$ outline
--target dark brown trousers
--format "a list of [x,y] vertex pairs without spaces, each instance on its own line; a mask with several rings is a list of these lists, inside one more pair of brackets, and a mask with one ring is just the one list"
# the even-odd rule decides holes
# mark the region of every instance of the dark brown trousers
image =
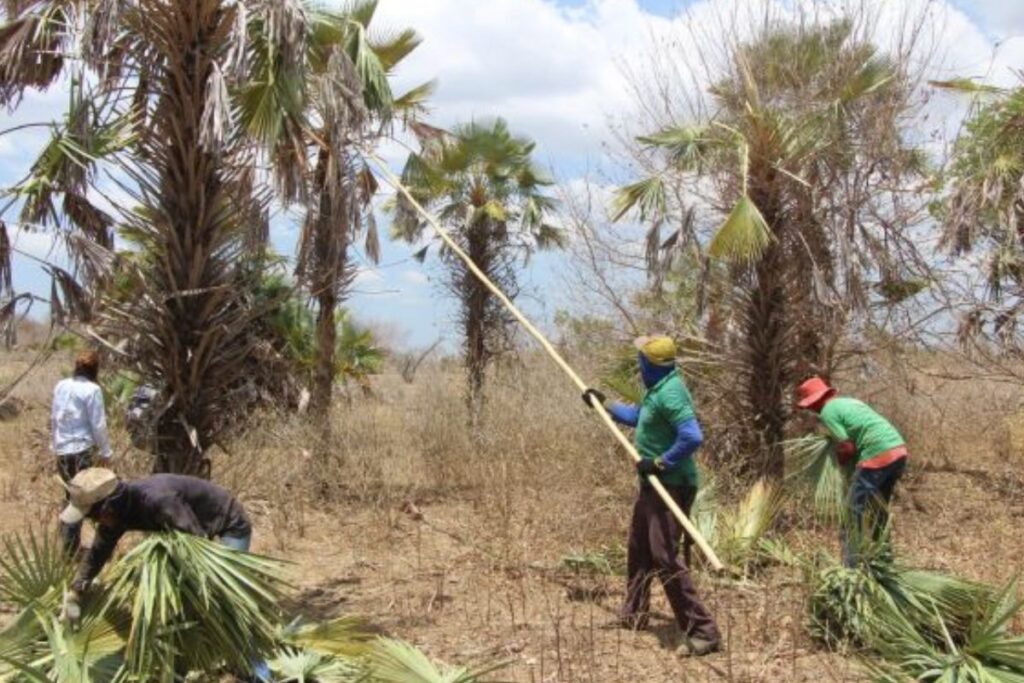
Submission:
[[[660,580],[679,626],[685,635],[715,641],[720,640],[720,634],[714,619],[699,598],[686,564],[679,556],[679,545],[684,530],[652,487],[645,485],[640,489],[633,511],[628,545],[627,568],[627,595],[622,611],[622,620],[637,628],[645,627],[649,617],[651,584],[656,577]],[[696,489],[690,486],[666,487],[671,496],[683,511],[688,514],[695,498]]]

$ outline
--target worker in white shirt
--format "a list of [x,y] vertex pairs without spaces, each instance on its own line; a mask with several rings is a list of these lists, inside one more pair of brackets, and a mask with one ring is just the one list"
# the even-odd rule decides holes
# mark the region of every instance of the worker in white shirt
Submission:
[[[76,358],[73,376],[58,382],[54,390],[51,423],[52,449],[57,458],[57,469],[62,480],[67,483],[80,471],[98,464],[108,468],[112,454],[107,428],[102,390],[97,382],[99,369],[99,355],[94,351],[83,351]],[[65,551],[72,555],[77,552],[80,542],[81,523],[69,525],[61,523],[61,530]],[[101,463],[93,462],[97,455]]]

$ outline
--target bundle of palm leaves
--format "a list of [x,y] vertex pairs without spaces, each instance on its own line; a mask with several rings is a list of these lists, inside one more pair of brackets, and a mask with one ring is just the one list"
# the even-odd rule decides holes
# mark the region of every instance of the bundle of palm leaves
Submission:
[[236,671],[248,671],[254,661],[273,649],[282,615],[278,606],[283,595],[280,562],[253,554],[236,552],[222,545],[182,533],[150,535],[123,558],[114,568],[104,609],[115,612],[125,610],[132,614],[126,649],[127,669],[135,675],[158,668],[164,671],[215,670],[223,667]]
[[834,455],[832,443],[828,437],[821,435],[809,435],[784,442],[786,481],[799,490],[805,491],[809,494],[815,514],[824,521],[843,524],[847,516],[846,494],[848,487],[849,472],[840,466]]
[[189,672],[212,675],[228,671],[250,673],[256,661],[266,660],[277,681],[318,681],[322,683],[445,683],[474,681],[479,672],[440,669],[415,648],[396,641],[372,638],[359,619],[345,618],[313,624],[297,619],[285,624],[279,605],[286,585],[280,578],[282,563],[269,558],[237,552],[201,538],[176,533],[151,535],[108,570],[105,583],[91,589],[82,604],[82,620],[75,629],[57,618],[61,597],[69,576],[66,560],[55,539],[8,539],[4,547],[18,549],[0,561],[0,594],[22,610],[0,633],[0,681],[55,681],[62,683],[182,680]]
[[1010,634],[1007,628],[1024,603],[1016,597],[1016,582],[1011,582],[980,611],[972,611],[966,630],[959,639],[937,609],[925,628],[897,615],[879,621],[873,628],[874,636],[871,644],[872,658],[863,657],[863,665],[878,683],[902,683],[906,681],[973,683],[1024,683],[1024,637]]
[[[994,594],[990,587],[936,572],[905,568],[894,562],[885,539],[869,539],[860,542],[858,565],[850,569],[831,560],[813,578],[815,588],[810,601],[811,633],[829,645],[849,644],[863,646],[877,641],[878,624],[906,621],[932,639],[950,638],[962,640],[977,616],[990,608]],[[934,628],[936,615],[943,623],[941,631]]]

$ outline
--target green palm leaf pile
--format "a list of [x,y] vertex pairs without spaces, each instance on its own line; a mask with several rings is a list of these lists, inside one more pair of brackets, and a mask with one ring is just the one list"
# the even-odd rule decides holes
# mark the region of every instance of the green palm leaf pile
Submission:
[[[810,601],[811,632],[815,637],[831,646],[846,644],[863,647],[872,647],[880,638],[879,625],[906,622],[935,642],[950,638],[958,642],[964,639],[979,616],[991,608],[994,593],[989,586],[930,571],[905,568],[893,561],[888,545],[885,541],[865,540],[860,543],[857,567],[849,568],[831,562],[812,577],[814,588]],[[936,619],[941,621],[941,628],[936,627]]]
[[844,523],[847,515],[847,494],[849,473],[842,468],[834,456],[830,439],[821,435],[809,435],[803,437],[792,439],[784,443],[786,479],[795,491],[808,493],[816,515],[824,521],[835,523]]
[[872,644],[874,658],[864,658],[864,665],[875,681],[882,683],[902,683],[906,681],[972,683],[1024,683],[1024,637],[1009,632],[1009,626],[1024,604],[1017,596],[1017,586],[1015,580],[985,604],[984,610],[972,612],[965,633],[958,638],[937,609],[929,622],[923,627],[906,619],[892,618],[881,620],[875,627],[875,638]]
[[126,555],[115,567],[106,604],[112,609],[128,609],[132,616],[127,645],[127,661],[131,672],[140,675],[156,666],[165,670],[211,670],[225,665],[232,670],[245,671],[258,656],[273,649],[281,616],[278,605],[285,585],[279,578],[282,565],[278,561],[252,554],[236,552],[224,546],[190,535],[176,533],[152,535]]
[[286,623],[280,605],[287,585],[281,578],[283,563],[270,558],[233,551],[212,541],[180,533],[152,534],[108,570],[103,584],[92,588],[82,603],[82,621],[74,628],[59,619],[60,600],[70,575],[57,539],[10,537],[4,544],[8,552],[0,566],[0,594],[22,610],[0,633],[0,681],[55,681],[59,683],[120,683],[124,681],[179,681],[192,674],[216,675],[228,672],[249,676],[255,663],[266,660],[277,682],[357,683],[471,683],[482,671],[440,668],[419,651],[406,643],[369,636],[362,621],[351,617],[316,623],[296,619]]

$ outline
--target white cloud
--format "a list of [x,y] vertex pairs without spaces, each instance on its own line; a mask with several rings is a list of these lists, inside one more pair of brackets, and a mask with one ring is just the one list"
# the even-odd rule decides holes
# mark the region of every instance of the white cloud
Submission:
[[401,280],[405,283],[416,286],[425,286],[430,282],[429,278],[425,273],[420,270],[405,270],[401,275]]
[[996,36],[1002,38],[1024,34],[1024,4],[1018,0],[961,0],[960,4],[966,10],[970,11],[982,21],[987,29]]
[[379,285],[386,280],[379,270],[372,268],[364,267],[359,268],[353,282],[356,287],[362,286]]

